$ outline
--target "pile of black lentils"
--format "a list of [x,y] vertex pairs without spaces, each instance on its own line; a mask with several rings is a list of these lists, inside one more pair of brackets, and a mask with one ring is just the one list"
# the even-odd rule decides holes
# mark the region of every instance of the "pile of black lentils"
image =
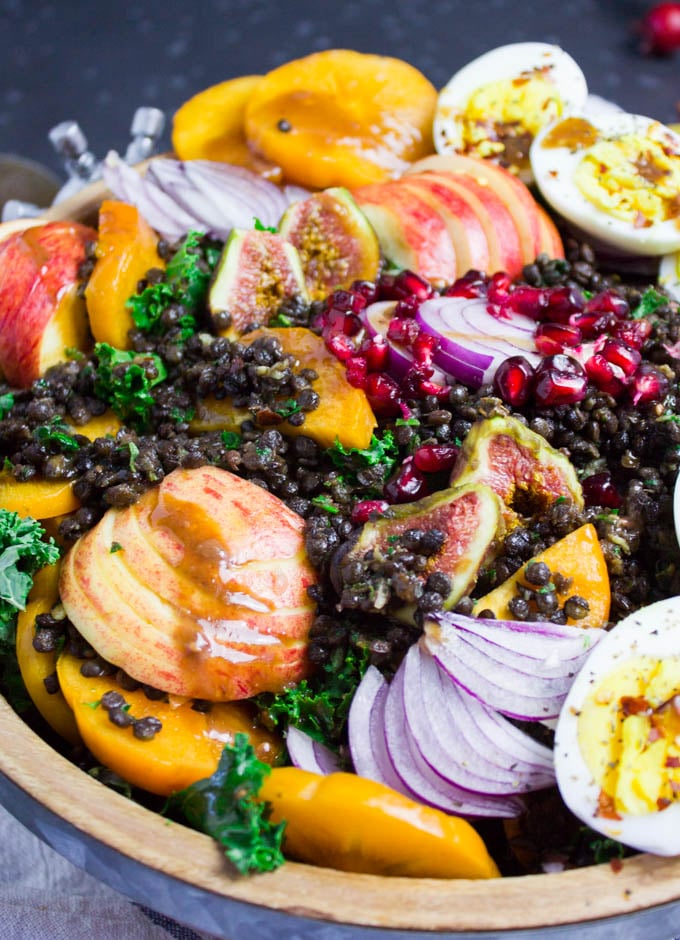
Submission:
[[[381,575],[398,595],[416,602],[415,626],[356,610],[346,596],[345,611],[337,612],[343,587],[332,579],[332,558],[359,530],[351,515],[358,501],[381,498],[386,481],[381,463],[347,475],[309,436],[286,436],[286,423],[304,428],[305,416],[318,406],[314,371],[283,352],[276,338],[263,338],[246,345],[217,336],[205,310],[193,335],[180,340],[181,304],[165,311],[165,331],[155,338],[136,330],[131,333],[132,349],[162,357],[168,377],[153,388],[153,403],[145,430],[122,429],[114,436],[88,440],[77,429],[108,408],[95,392],[94,356],[81,356],[54,367],[25,391],[0,386],[0,396],[11,391],[15,402],[0,421],[0,456],[16,479],[72,480],[81,507],[60,522],[58,536],[66,548],[96,523],[108,508],[128,506],[173,470],[211,464],[231,471],[272,492],[305,519],[308,556],[322,575],[314,592],[318,607],[308,654],[315,665],[322,666],[352,643],[369,652],[370,661],[390,674],[416,637],[424,614],[440,606],[449,586],[445,576],[415,591],[415,581],[441,543],[436,532],[409,531]],[[680,557],[673,523],[672,492],[680,461],[680,361],[669,351],[680,339],[680,312],[671,301],[655,309],[653,330],[642,350],[643,358],[664,369],[671,387],[665,401],[635,407],[594,389],[578,404],[539,409],[530,404],[514,415],[569,456],[581,478],[608,472],[622,499],[616,510],[592,493],[584,510],[563,499],[510,532],[492,568],[483,571],[475,592],[478,596],[500,583],[545,547],[589,520],[595,525],[603,547],[612,585],[612,622],[659,597],[680,593]],[[445,398],[429,396],[409,401],[410,421],[381,420],[380,434],[389,428],[398,452],[396,467],[420,445],[459,444],[477,419],[512,413],[488,385],[475,391],[452,383]],[[596,293],[606,287],[622,294],[634,308],[644,288],[600,272],[594,253],[587,245],[567,242],[567,262],[542,257],[524,270],[523,281],[534,286],[576,285]],[[191,432],[190,415],[206,396],[227,397],[251,412],[237,435]],[[312,324],[315,309],[296,310],[292,322]],[[283,399],[296,403],[286,418],[274,405]],[[65,434],[40,431],[67,426],[73,430]],[[470,611],[471,600],[464,597],[459,610]],[[570,613],[578,617],[578,598]]]

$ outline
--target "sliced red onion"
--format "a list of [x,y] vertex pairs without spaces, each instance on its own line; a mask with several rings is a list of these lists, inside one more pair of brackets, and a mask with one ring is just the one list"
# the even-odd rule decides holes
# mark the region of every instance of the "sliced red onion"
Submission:
[[477,620],[449,612],[432,615],[425,626],[424,644],[437,661],[456,683],[487,706],[511,717],[527,720],[540,720],[557,716],[574,679],[592,647],[600,637],[600,631],[560,625],[544,622],[530,623],[495,620]]
[[385,736],[389,755],[395,769],[405,786],[424,802],[450,813],[467,816],[506,818],[519,815],[524,809],[522,801],[514,797],[489,795],[458,786],[445,777],[425,760],[420,748],[420,741],[409,722],[404,699],[405,673],[405,663],[401,665],[390,685],[385,708]]
[[[383,335],[387,344],[389,352],[387,369],[390,374],[397,379],[403,378],[414,363],[414,358],[409,349],[391,340],[388,335],[388,328],[396,305],[396,301],[379,301],[368,306],[362,315],[369,336]],[[440,369],[435,369],[430,381],[443,384],[446,380],[445,374]]]
[[286,746],[293,765],[299,768],[323,775],[329,774],[340,770],[340,763],[337,755],[327,747],[296,727],[289,725],[286,736]]
[[144,176],[128,165],[112,151],[105,160],[102,173],[104,180],[115,196],[136,206],[151,226],[168,239],[175,240],[183,236],[190,229],[201,231],[225,241],[233,227],[251,228],[256,217],[265,227],[277,226],[287,206],[309,194],[297,186],[283,189],[245,168],[209,161],[180,161],[167,158],[156,158],[150,162]]
[[[537,752],[533,750],[534,741],[480,702],[467,695],[448,679],[430,654],[416,644],[409,651],[404,661],[404,706],[407,718],[421,753],[429,765],[441,775],[457,785],[486,794],[515,794],[552,786],[555,781],[551,751],[539,744]],[[497,735],[496,730],[503,731],[498,722],[505,724],[506,735]],[[497,743],[491,744],[491,737],[501,738]],[[494,729],[484,733],[489,724]]]
[[488,302],[481,298],[449,297],[436,297],[421,304],[416,315],[417,321],[422,330],[440,339],[440,349],[435,353],[434,362],[456,380],[478,387],[491,381],[500,363],[511,356],[522,355],[532,364],[537,364],[541,358],[535,349],[534,336],[536,325],[534,321],[520,314],[501,319],[488,312]]
[[391,762],[387,750],[384,733],[384,710],[389,686],[377,668],[369,666],[354,694],[348,716],[348,732],[350,751],[354,767],[358,775],[380,782],[403,793],[407,793]]

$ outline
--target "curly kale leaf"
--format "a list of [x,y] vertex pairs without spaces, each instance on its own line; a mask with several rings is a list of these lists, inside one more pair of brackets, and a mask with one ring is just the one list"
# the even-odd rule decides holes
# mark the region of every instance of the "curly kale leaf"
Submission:
[[95,393],[110,406],[119,418],[140,433],[148,427],[154,402],[151,389],[166,378],[167,370],[161,358],[155,354],[121,350],[115,348],[106,343],[98,343],[95,347],[96,366],[95,371]]
[[190,231],[168,263],[163,281],[149,285],[140,293],[130,298],[127,303],[136,326],[145,333],[156,335],[163,334],[162,314],[171,304],[181,304],[186,312],[177,324],[181,329],[181,338],[186,339],[197,330],[196,315],[204,303],[211,277],[220,255],[220,250],[200,232]]
[[312,678],[302,680],[297,686],[276,694],[264,693],[255,698],[264,713],[269,724],[284,728],[292,724],[330,748],[336,747],[342,735],[353,696],[369,663],[369,650],[350,645],[347,651],[338,648],[334,656]]
[[381,437],[372,436],[369,447],[365,449],[353,448],[345,448],[338,439],[326,452],[335,466],[339,468],[345,481],[350,484],[357,484],[357,474],[363,469],[380,465],[383,469],[382,479],[386,480],[394,468],[399,457],[398,448],[392,431],[386,430]]
[[241,874],[274,870],[284,862],[281,846],[285,823],[274,825],[269,820],[269,806],[256,800],[264,779],[270,772],[269,766],[256,758],[254,750],[245,734],[240,733],[235,736],[233,745],[225,745],[216,771],[212,776],[196,782],[170,798],[167,808],[179,810],[191,826],[212,836],[224,847],[226,855]]
[[45,565],[55,563],[59,557],[59,549],[52,539],[44,541],[44,530],[37,521],[29,517],[23,518],[16,513],[0,508],[0,672],[4,691],[17,710],[22,710],[28,703],[17,666],[15,644],[17,613],[25,608],[28,595],[32,585],[35,572]]

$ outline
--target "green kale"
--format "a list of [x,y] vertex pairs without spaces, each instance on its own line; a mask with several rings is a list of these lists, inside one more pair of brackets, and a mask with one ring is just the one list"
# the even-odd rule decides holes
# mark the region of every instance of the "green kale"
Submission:
[[181,304],[186,311],[176,324],[181,328],[180,339],[185,340],[197,330],[196,315],[204,303],[211,277],[220,255],[220,250],[200,232],[190,231],[168,263],[163,281],[149,285],[140,293],[130,298],[127,303],[136,326],[143,332],[158,335],[164,332],[161,318],[164,311],[173,303]]
[[45,565],[55,563],[59,557],[59,549],[52,539],[44,541],[44,530],[37,521],[29,517],[23,518],[16,513],[0,508],[0,669],[3,687],[9,699],[18,711],[28,704],[18,670],[15,648],[16,624],[17,613],[25,608],[35,572]]
[[1,395],[0,396],[0,420],[4,419],[11,410],[14,404],[14,395],[11,391]]
[[56,415],[50,419],[48,423],[35,428],[33,432],[34,438],[41,443],[52,444],[62,453],[67,453],[79,450],[79,443],[75,440],[73,430],[65,423],[63,417],[59,415]]
[[383,481],[387,479],[396,465],[399,455],[397,446],[392,431],[386,430],[380,438],[373,434],[369,447],[365,449],[353,448],[346,449],[337,438],[332,447],[328,448],[326,452],[333,464],[341,470],[343,480],[350,484],[357,484],[357,473],[364,468],[379,465],[383,467],[382,477]]
[[278,230],[276,226],[267,226],[263,224],[259,218],[254,217],[254,229],[257,231],[268,232],[273,234],[277,234]]
[[651,287],[643,293],[638,306],[631,312],[632,319],[639,319],[652,316],[658,308],[668,303],[668,298],[663,294]]
[[346,651],[338,648],[328,663],[309,679],[303,679],[297,686],[276,694],[262,693],[254,700],[264,713],[266,722],[276,727],[296,726],[318,741],[331,748],[336,747],[342,735],[353,696],[369,664],[369,650],[351,644]]
[[239,433],[232,431],[222,431],[220,437],[223,444],[227,450],[235,450],[239,449],[241,442],[241,436]]
[[119,350],[105,343],[95,344],[96,361],[94,393],[108,404],[119,418],[139,432],[143,432],[148,426],[154,402],[151,389],[166,378],[167,372],[164,363],[156,354]]
[[255,799],[270,768],[256,758],[254,750],[245,734],[240,733],[235,736],[233,745],[225,745],[216,771],[212,776],[198,781],[172,796],[168,802],[168,809],[179,811],[191,826],[212,836],[224,847],[226,856],[241,874],[274,870],[284,862],[281,846],[285,823],[275,825],[269,822],[269,807]]

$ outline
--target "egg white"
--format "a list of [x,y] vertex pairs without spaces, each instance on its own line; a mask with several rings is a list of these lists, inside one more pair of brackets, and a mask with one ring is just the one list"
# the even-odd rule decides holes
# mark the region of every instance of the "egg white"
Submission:
[[680,251],[666,255],[662,258],[660,263],[658,280],[660,285],[676,300],[680,301]]
[[[539,42],[524,42],[511,44],[495,48],[475,59],[455,73],[440,93],[434,120],[434,142],[438,153],[462,152],[464,148],[462,138],[462,128],[456,117],[465,112],[469,99],[474,92],[494,81],[513,80],[533,71],[549,68],[549,77],[559,96],[563,116],[579,109],[584,105],[588,94],[586,80],[581,69],[571,56],[558,46]],[[525,182],[531,181],[531,173],[527,170],[520,174]]]
[[[530,159],[534,178],[544,198],[560,214],[587,234],[601,240],[605,245],[635,254],[649,256],[663,255],[680,249],[680,229],[677,218],[656,222],[646,227],[636,227],[634,222],[619,218],[597,206],[584,195],[574,181],[574,174],[590,147],[577,148],[544,146],[544,141],[556,124],[543,127],[531,146]],[[672,152],[680,155],[680,136],[671,129],[648,117],[621,112],[590,110],[585,116],[604,138],[613,139],[632,135],[662,140]]]
[[680,656],[680,597],[673,597],[645,607],[624,619],[605,635],[595,647],[574,682],[561,711],[555,734],[554,756],[557,781],[562,798],[571,811],[587,825],[606,836],[638,850],[664,856],[680,855],[680,801],[661,811],[640,815],[620,813],[621,819],[610,819],[596,815],[601,784],[594,779],[582,755],[578,740],[578,717],[590,693],[610,674],[627,661],[645,657],[661,660],[669,656]]

